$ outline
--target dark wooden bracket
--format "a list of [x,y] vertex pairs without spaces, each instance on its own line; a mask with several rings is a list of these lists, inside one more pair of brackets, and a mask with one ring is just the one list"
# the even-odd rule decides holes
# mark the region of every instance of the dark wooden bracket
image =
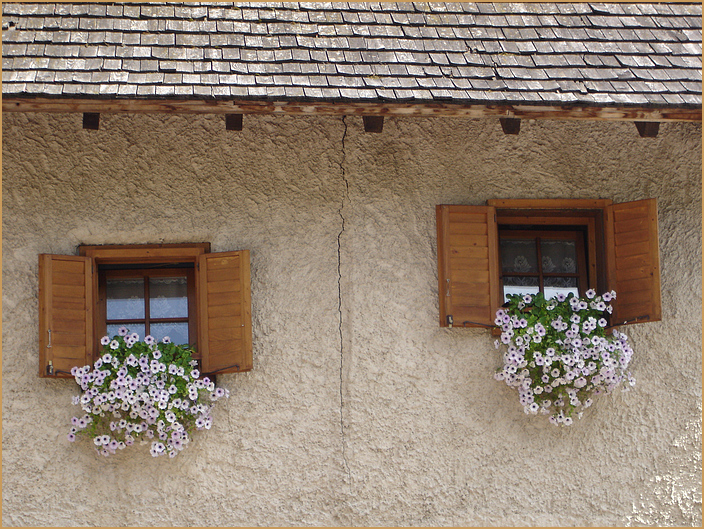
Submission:
[[635,124],[639,134],[642,137],[652,138],[656,137],[659,131],[659,122],[644,122],[636,121]]
[[363,116],[364,128],[365,132],[377,133],[381,133],[383,129],[384,116]]
[[520,130],[520,126],[521,120],[517,118],[505,118],[501,117],[499,120],[504,133],[505,134],[518,135]]
[[98,130],[100,121],[100,113],[91,113],[87,112],[83,114],[83,129],[94,130]]
[[226,130],[243,131],[243,114],[226,114]]

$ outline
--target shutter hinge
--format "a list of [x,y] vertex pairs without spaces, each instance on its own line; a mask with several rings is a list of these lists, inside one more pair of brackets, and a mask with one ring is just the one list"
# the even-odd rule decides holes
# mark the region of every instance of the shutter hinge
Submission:
[[203,373],[202,375],[209,375],[207,376],[213,375],[213,376],[227,369],[236,368],[239,373],[240,369],[240,365],[239,364],[235,364],[233,365],[227,366],[220,369],[216,371],[207,373]]
[[617,325],[622,325],[634,323],[645,322],[650,321],[650,315],[642,315],[637,317],[630,320],[626,320],[620,323],[615,324]]
[[446,319],[447,321],[448,327],[453,327],[453,324],[454,320],[452,315],[447,315]]
[[50,360],[47,366],[46,371],[48,375],[53,375],[54,373],[53,362]]
[[51,329],[47,329],[48,335],[48,343],[46,347],[47,349],[52,347],[51,340]]
[[450,297],[450,280],[448,277],[446,280],[446,296]]

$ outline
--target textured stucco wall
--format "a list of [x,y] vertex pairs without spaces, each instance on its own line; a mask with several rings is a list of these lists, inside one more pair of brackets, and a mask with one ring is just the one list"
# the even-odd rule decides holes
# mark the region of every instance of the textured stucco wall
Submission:
[[[223,119],[215,116],[102,115],[100,131],[81,130],[81,115],[3,114],[3,525],[701,525],[701,125],[662,124],[657,139],[641,139],[629,123],[524,122],[519,136],[504,136],[497,120],[387,119],[382,134],[363,134],[360,118],[246,116],[244,132],[226,132]],[[615,202],[658,197],[664,321],[628,327],[636,352],[632,366],[638,382],[634,391],[602,397],[568,430],[524,414],[514,393],[491,377],[500,362],[489,333],[476,329],[440,329],[438,323],[435,204],[483,204],[487,198],[611,198]],[[215,409],[214,425],[173,461],[130,448],[108,459],[96,455],[89,440],[71,444],[65,440],[77,387],[70,381],[37,378],[37,254],[74,254],[79,244],[211,241],[213,251],[251,249],[254,371],[218,377],[232,396]]]

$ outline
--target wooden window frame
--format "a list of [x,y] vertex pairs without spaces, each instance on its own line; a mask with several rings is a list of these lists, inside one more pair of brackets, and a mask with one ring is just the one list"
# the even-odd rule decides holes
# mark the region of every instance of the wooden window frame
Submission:
[[[153,323],[188,323],[189,334],[188,343],[193,346],[197,341],[197,301],[195,283],[195,267],[189,268],[134,268],[112,269],[98,269],[98,295],[97,318],[99,334],[107,335],[107,326],[111,324],[129,327],[129,323],[125,320],[107,320],[107,281],[111,279],[144,279],[145,305],[145,315],[143,319],[147,335],[151,333],[149,326]],[[155,318],[151,316],[149,290],[149,279],[160,277],[182,277],[187,279],[187,295],[188,313],[187,317],[171,318]],[[194,359],[200,360],[200,355],[197,349],[193,355]],[[129,322],[135,322],[138,318],[132,318]]]
[[[586,256],[584,234],[578,230],[552,230],[547,227],[540,229],[522,229],[518,230],[504,229],[499,224],[499,262],[502,263],[501,254],[501,239],[510,239],[531,240],[536,242],[536,254],[538,271],[533,273],[513,272],[504,272],[502,264],[499,268],[499,275],[502,288],[502,300],[504,295],[504,277],[538,277],[539,292],[544,292],[544,283],[546,277],[576,278],[578,285],[578,290],[582,296],[591,286],[588,281],[588,262]],[[570,240],[575,242],[575,248],[578,272],[574,273],[558,272],[544,272],[542,263],[541,244],[542,240]]]
[[[139,265],[158,264],[167,265],[192,264],[195,268],[199,256],[210,252],[210,243],[185,243],[187,244],[133,245],[81,245],[78,249],[79,255],[92,258],[96,266],[93,288],[97,294],[94,315],[94,327],[97,331],[93,341],[97,345],[106,331],[106,307],[105,288],[101,285],[102,267],[109,265]],[[196,321],[195,326],[195,338],[199,335]],[[196,356],[200,359],[201,354],[197,351]],[[192,299],[189,294],[189,305]]]
[[165,267],[187,264],[193,264],[194,296],[189,298],[195,305],[195,329],[197,333],[196,358],[201,357],[201,373],[212,375],[252,370],[252,327],[251,322],[250,259],[248,250],[210,253],[210,243],[193,243],[189,244],[125,245],[79,245],[77,256],[43,254],[39,255],[39,365],[39,377],[70,378],[70,367],[92,364],[101,350],[100,339],[106,330],[106,318],[103,288],[101,297],[101,268],[131,265],[146,265],[159,264]]
[[615,290],[617,295],[611,320],[613,325],[661,320],[661,308],[659,254],[656,199],[647,199],[617,204],[608,199],[491,199],[483,206],[440,205],[436,207],[438,241],[438,281],[440,326],[482,327],[493,328],[494,313],[502,305],[503,295],[500,278],[499,245],[499,226],[574,226],[587,230],[588,286],[600,292]]
[[[567,226],[586,230],[585,244],[587,249],[586,259],[589,288],[603,290],[607,287],[605,277],[599,275],[599,271],[605,269],[604,238],[604,221],[603,208],[609,205],[611,201],[603,200],[603,207],[584,209],[535,208],[533,209],[512,207],[512,201],[500,201],[488,200],[488,205],[492,207],[494,202],[500,202],[500,207],[496,207],[496,220],[500,230],[502,226],[513,226],[522,225],[529,226],[533,229],[550,226]],[[517,200],[520,206],[525,205],[522,200]],[[574,206],[582,205],[582,200]],[[592,206],[591,201],[584,206]],[[564,205],[564,201],[557,202]]]

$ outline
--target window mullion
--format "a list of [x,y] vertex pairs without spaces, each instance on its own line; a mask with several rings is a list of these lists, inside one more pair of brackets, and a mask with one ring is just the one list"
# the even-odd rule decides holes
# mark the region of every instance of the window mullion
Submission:
[[150,283],[148,275],[144,275],[144,286],[145,294],[144,292],[145,302],[145,335],[150,335],[150,296],[149,285]]
[[536,236],[536,245],[537,265],[539,273],[539,291],[544,293],[544,280],[542,262],[542,257],[541,238]]
[[143,323],[146,320],[140,319],[136,319],[125,318],[121,319],[118,319],[106,320],[107,325],[124,325],[132,323],[139,324]]

